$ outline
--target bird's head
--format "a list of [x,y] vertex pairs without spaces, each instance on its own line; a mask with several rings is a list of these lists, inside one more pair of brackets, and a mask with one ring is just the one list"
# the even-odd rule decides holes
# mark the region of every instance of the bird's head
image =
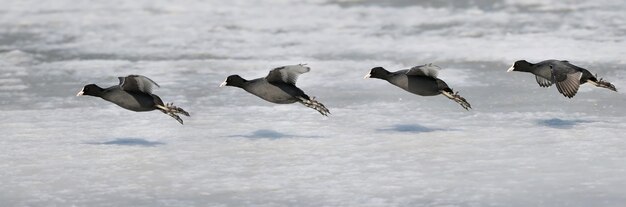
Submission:
[[511,67],[507,70],[507,72],[516,71],[526,71],[532,64],[528,62],[525,60],[519,60],[515,62],[514,62]]
[[87,84],[89,85],[85,85],[80,92],[78,92],[76,96],[88,95],[91,96],[100,96],[104,89],[103,89],[95,84]]
[[243,85],[247,80],[244,79],[238,75],[233,75],[229,76],[221,83],[219,87],[227,86],[242,87]]
[[375,67],[371,69],[369,73],[365,75],[364,79],[369,78],[375,78],[384,79],[384,77],[386,77],[391,73],[382,67]]

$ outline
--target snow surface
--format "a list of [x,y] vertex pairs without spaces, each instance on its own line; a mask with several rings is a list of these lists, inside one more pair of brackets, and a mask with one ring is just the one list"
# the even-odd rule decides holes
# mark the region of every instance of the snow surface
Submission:
[[[622,91],[626,89],[626,5],[620,0],[526,0],[396,1],[298,0],[170,1],[0,0],[0,206],[626,206],[626,97]],[[216,87],[231,73],[247,78],[264,77],[272,67],[306,62],[313,69],[299,78],[298,85],[328,107],[333,114],[328,118],[300,105],[273,105],[233,87]],[[95,83],[104,86],[117,84],[117,76],[142,73],[162,85],[155,93],[192,113],[183,126],[160,112],[134,113],[93,97],[74,97],[84,84]],[[514,60],[525,59],[534,62],[549,59],[565,59],[588,69],[616,85],[618,93],[584,84],[574,99],[563,98],[555,88],[540,88],[530,74],[505,72]],[[471,103],[474,109],[468,112],[443,96],[425,97],[413,96],[381,80],[361,79],[372,67],[381,66],[395,70],[432,62],[443,68],[439,76]]]

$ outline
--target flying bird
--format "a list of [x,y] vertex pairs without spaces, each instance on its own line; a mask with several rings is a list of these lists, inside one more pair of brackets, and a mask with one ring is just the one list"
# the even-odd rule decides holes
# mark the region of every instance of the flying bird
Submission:
[[324,116],[328,116],[330,113],[328,109],[321,103],[306,94],[299,88],[295,85],[299,75],[310,71],[310,68],[301,63],[297,65],[292,65],[284,66],[272,69],[266,77],[259,78],[251,80],[247,80],[237,75],[230,75],[219,87],[228,86],[239,87],[256,96],[269,102],[280,104],[289,104],[297,102],[302,104],[317,111]]
[[157,83],[147,77],[139,75],[130,75],[125,77],[118,77],[120,84],[106,88],[102,88],[95,84],[89,84],[84,86],[80,92],[75,96],[81,96],[86,95],[98,97],[115,104],[123,108],[133,111],[140,112],[158,110],[174,118],[182,125],[183,121],[177,114],[189,116],[189,113],[171,103],[164,104],[160,97],[152,93],[153,86],[161,87]]
[[542,87],[549,87],[554,84],[555,84],[559,92],[566,97],[571,98],[575,96],[579,88],[579,86],[585,83],[589,83],[595,86],[608,89],[617,92],[616,87],[612,84],[596,76],[598,75],[592,75],[588,70],[572,64],[568,61],[562,60],[546,60],[535,64],[528,62],[525,60],[517,60],[506,72],[516,71],[523,72],[528,72],[534,74],[537,82]]
[[382,67],[378,67],[372,68],[368,74],[363,78],[376,78],[388,81],[390,83],[411,93],[422,96],[433,96],[441,94],[461,105],[464,109],[468,110],[471,109],[471,105],[462,97],[456,93],[442,80],[436,77],[440,69],[438,66],[431,64],[426,64],[424,65],[416,66],[410,69],[401,70],[394,72],[390,72]]

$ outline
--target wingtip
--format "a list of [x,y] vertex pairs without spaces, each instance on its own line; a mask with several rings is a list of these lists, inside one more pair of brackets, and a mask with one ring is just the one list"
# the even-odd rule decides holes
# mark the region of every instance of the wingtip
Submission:
[[298,70],[300,70],[295,68],[299,67],[304,69],[303,70],[298,72],[301,73],[305,73],[310,72],[311,68],[309,67],[307,63],[298,63],[300,64],[293,65],[289,65],[276,68],[274,69],[277,69],[292,68]]
[[438,70],[441,70],[441,67],[432,63],[428,63],[427,66]]
[[307,63],[305,63],[301,64],[303,63],[299,64],[301,67],[305,68],[304,72],[302,73],[306,73],[311,71],[311,69],[308,65],[307,67]]
[[567,99],[572,99],[575,95],[576,94],[573,95],[562,93],[563,96],[569,98]]

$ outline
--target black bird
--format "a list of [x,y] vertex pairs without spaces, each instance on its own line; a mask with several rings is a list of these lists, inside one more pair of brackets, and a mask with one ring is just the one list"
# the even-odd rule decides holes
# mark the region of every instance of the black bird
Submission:
[[295,85],[299,75],[310,71],[310,68],[302,64],[292,65],[279,67],[271,70],[267,76],[263,78],[259,78],[251,80],[246,80],[238,75],[230,75],[219,87],[228,86],[232,86],[241,88],[250,93],[270,102],[280,104],[289,104],[298,102],[308,107],[316,110],[324,116],[328,116],[330,113],[328,109],[320,102],[316,101],[314,97],[310,97]]
[[94,84],[85,85],[81,91],[76,96],[88,95],[93,96],[100,97],[105,100],[113,103],[121,107],[129,110],[138,112],[158,110],[176,119],[179,123],[183,124],[183,120],[176,114],[182,114],[189,117],[189,113],[181,108],[175,106],[171,103],[164,104],[160,97],[152,93],[152,87],[155,86],[160,87],[156,82],[144,76],[138,75],[130,75],[125,77],[118,77],[120,82],[119,85],[109,87],[104,89]]
[[598,87],[605,88],[613,91],[617,91],[614,85],[604,80],[593,75],[586,69],[574,65],[565,60],[547,60],[534,64],[530,63],[525,60],[517,60],[506,72],[516,71],[533,73],[536,77],[537,83],[542,87],[548,87],[555,83],[558,91],[566,97],[571,98],[575,96],[581,84],[590,83]]
[[409,92],[415,94],[422,96],[433,96],[441,94],[458,103],[465,109],[468,110],[472,107],[465,99],[458,94],[458,92],[454,93],[443,80],[437,78],[438,72],[440,68],[438,66],[430,64],[416,66],[410,69],[401,70],[394,72],[390,72],[382,67],[378,67],[372,68],[368,74],[363,78],[376,78],[385,80],[392,84]]

